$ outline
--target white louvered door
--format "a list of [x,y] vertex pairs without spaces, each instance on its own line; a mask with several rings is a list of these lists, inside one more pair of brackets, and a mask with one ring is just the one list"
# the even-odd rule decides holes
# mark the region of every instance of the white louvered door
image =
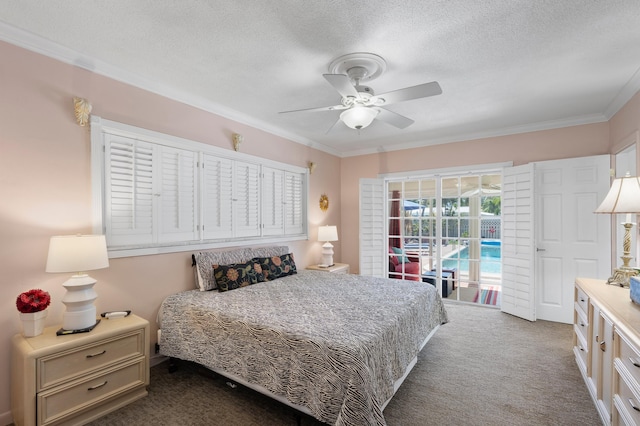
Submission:
[[534,294],[535,277],[534,238],[534,220],[533,216],[534,190],[533,163],[519,166],[503,169],[502,204],[502,224],[503,228],[502,249],[503,274],[501,311],[532,321],[536,321]]
[[359,251],[359,274],[380,277],[384,277],[387,272],[387,267],[385,262],[387,241],[385,218],[385,194],[384,190],[385,184],[382,179],[360,179],[360,201],[359,210],[360,214]]
[[105,212],[106,236],[111,246],[139,245],[150,244],[154,242],[154,202],[153,198],[154,146],[151,144],[115,135],[105,134],[105,160],[107,172],[105,176]]
[[233,205],[232,201],[233,181],[233,161],[228,159],[217,157],[207,154],[203,154],[203,180],[202,187],[203,195],[202,208],[203,238],[207,239],[229,238],[233,237]]
[[199,238],[197,227],[198,220],[197,203],[197,153],[192,151],[167,147],[160,147],[160,167],[157,168],[159,175],[156,180],[160,185],[159,191],[153,194],[158,198],[159,205],[158,226],[159,231],[158,238],[159,242],[193,241]]
[[260,235],[260,175],[259,177],[260,167],[258,164],[234,162],[233,199],[233,205],[234,237],[251,237]]

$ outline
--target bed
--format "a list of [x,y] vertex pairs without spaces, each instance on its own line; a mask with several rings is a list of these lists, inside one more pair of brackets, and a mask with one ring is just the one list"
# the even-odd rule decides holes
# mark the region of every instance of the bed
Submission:
[[286,246],[241,250],[209,254],[195,269],[199,288],[171,295],[162,302],[158,317],[160,354],[198,363],[239,383],[263,393],[325,423],[338,425],[385,424],[383,410],[415,363],[419,352],[440,325],[447,322],[447,314],[440,298],[433,286],[414,282],[304,270],[297,271],[293,259],[277,278],[226,291],[203,291],[202,282],[211,279],[207,265],[244,262],[257,258],[277,260],[289,252]]

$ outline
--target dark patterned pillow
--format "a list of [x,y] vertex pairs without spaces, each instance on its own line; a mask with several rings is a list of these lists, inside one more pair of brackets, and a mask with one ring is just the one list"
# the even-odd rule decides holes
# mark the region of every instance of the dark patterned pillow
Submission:
[[213,265],[213,274],[219,291],[222,292],[239,288],[265,281],[260,264],[251,260],[245,263],[236,263],[225,265]]
[[252,259],[261,266],[264,279],[268,281],[282,277],[298,273],[295,264],[293,253],[283,255],[271,257],[256,258]]

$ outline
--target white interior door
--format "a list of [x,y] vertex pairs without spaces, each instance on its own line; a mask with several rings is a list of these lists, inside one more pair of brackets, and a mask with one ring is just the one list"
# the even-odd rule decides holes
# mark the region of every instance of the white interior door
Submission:
[[573,323],[573,290],[575,277],[607,278],[611,272],[610,251],[610,217],[606,215],[597,215],[593,213],[607,193],[610,185],[609,172],[610,159],[608,155],[549,161],[535,163],[536,268],[535,273],[535,310],[538,319],[567,323]]

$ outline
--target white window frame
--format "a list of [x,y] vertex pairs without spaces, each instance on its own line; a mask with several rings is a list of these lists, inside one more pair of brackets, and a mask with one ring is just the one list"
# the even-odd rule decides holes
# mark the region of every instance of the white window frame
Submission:
[[[191,238],[191,232],[187,238],[167,241],[157,237],[162,231],[158,229],[154,231],[156,235],[152,243],[135,243],[123,246],[113,246],[107,238],[109,254],[111,258],[200,250],[233,246],[288,242],[299,240],[308,240],[308,217],[309,170],[306,168],[278,162],[193,141],[92,116],[91,121],[91,167],[92,189],[92,215],[93,233],[106,234],[108,218],[106,212],[107,201],[106,180],[105,135],[113,135],[153,144],[160,151],[166,146],[168,151],[179,149],[193,152],[197,156],[195,199],[193,206],[196,219],[195,239]],[[233,230],[231,234],[214,238],[205,238],[204,218],[204,156],[212,156],[231,163],[234,170],[248,165],[252,174],[257,172],[258,187],[243,187],[244,182],[233,182],[234,189],[238,192],[244,191],[245,199],[240,199],[234,194],[232,203],[236,204],[251,205],[253,217],[249,218],[245,215],[244,226],[241,231],[236,231],[238,225],[233,222]],[[261,198],[266,182],[262,169],[283,170],[282,195],[283,228],[281,233],[273,232],[264,232],[262,209],[271,207]],[[296,184],[291,189],[286,178],[293,176]],[[232,213],[232,221],[236,221],[239,217]],[[154,176],[154,188],[157,183],[158,176]],[[157,226],[159,216],[152,219]],[[252,175],[253,182],[256,183],[256,176]],[[238,205],[231,208],[242,208]]]

